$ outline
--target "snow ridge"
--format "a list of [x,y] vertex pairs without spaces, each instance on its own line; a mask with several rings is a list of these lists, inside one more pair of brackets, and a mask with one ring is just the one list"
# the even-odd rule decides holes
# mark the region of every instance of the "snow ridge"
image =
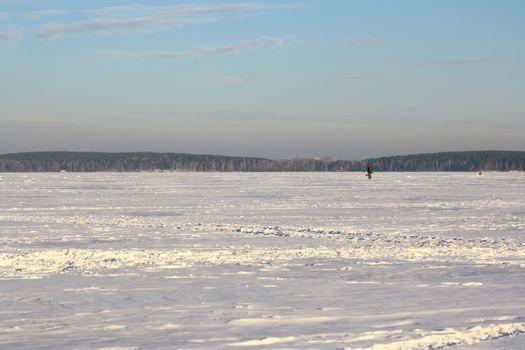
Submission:
[[383,344],[376,344],[370,347],[362,348],[354,348],[348,347],[344,350],[419,350],[438,349],[455,345],[470,345],[484,341],[496,339],[501,337],[517,335],[525,332],[525,323],[513,323],[509,324],[492,324],[488,326],[477,326],[469,328],[465,330],[458,330],[450,328],[445,329],[437,333],[430,334],[417,339],[404,340]]

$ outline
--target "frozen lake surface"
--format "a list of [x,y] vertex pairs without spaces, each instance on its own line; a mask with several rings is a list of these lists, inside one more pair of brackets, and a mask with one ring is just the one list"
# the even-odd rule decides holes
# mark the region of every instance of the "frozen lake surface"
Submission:
[[371,182],[361,173],[65,173],[57,174],[0,174],[0,349],[374,349],[525,349],[525,173],[377,173]]

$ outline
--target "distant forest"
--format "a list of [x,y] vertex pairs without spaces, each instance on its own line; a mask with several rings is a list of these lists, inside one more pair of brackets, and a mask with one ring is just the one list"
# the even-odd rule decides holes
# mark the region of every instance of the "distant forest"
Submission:
[[83,152],[40,152],[5,154],[0,156],[0,172],[100,172],[104,171],[121,172],[158,171],[243,172],[282,172],[317,171],[323,172],[330,171],[365,171],[369,162],[375,171],[525,171],[525,151],[470,151],[468,152],[451,152],[385,157],[356,161],[333,160],[328,158],[320,159],[306,159],[274,160],[261,158],[208,155],[199,155],[172,153],[105,153]]

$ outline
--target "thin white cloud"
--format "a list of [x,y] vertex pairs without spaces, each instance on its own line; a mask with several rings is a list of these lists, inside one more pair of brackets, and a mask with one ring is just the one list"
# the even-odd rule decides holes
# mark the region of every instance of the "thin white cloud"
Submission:
[[8,17],[8,13],[0,12],[0,21],[6,19]]
[[87,11],[92,17],[81,21],[65,23],[51,23],[40,28],[34,33],[38,39],[50,39],[67,35],[122,35],[134,33],[141,33],[172,29],[182,26],[219,20],[234,16],[257,15],[269,10],[296,8],[301,5],[294,3],[279,4],[263,3],[247,3],[237,4],[200,5],[193,4],[164,6],[130,5],[108,7]]
[[55,10],[50,10],[32,11],[25,14],[24,17],[27,20],[39,20],[45,17],[56,16],[62,15],[63,14],[67,12],[63,10]]
[[118,57],[129,58],[156,58],[173,59],[189,57],[199,57],[215,55],[232,54],[241,53],[239,52],[266,49],[272,49],[284,46],[284,42],[281,38],[267,37],[264,37],[255,39],[243,41],[237,44],[218,46],[208,46],[204,45],[200,46],[195,46],[187,50],[179,51],[133,51],[111,50],[99,50],[95,53],[100,56]]
[[330,43],[316,40],[307,40],[297,39],[292,37],[288,38],[295,44],[303,47],[322,48],[342,48],[348,46],[348,45],[347,41],[343,41]]
[[12,28],[7,28],[3,30],[0,30],[0,43],[2,42],[15,41],[23,37],[24,33],[22,29],[18,28],[10,27]]
[[238,85],[248,83],[255,83],[264,80],[264,76],[261,74],[256,74],[245,76],[241,75],[225,74],[219,73],[213,70],[210,70],[205,72],[206,77],[210,82],[218,84],[234,85]]
[[133,32],[137,32],[141,33],[183,26],[193,24],[205,22],[207,20],[192,18],[194,19],[162,17],[139,17],[126,19],[118,18],[101,18],[72,23],[66,24],[50,24],[36,31],[36,37],[39,39],[50,39],[67,35],[75,35],[88,34],[108,36],[113,35],[124,35]]
[[332,42],[328,42],[317,40],[308,40],[300,39],[292,35],[289,35],[285,37],[296,45],[304,47],[325,48],[342,48],[347,47],[352,45],[367,46],[372,46],[384,44],[384,40],[376,37],[363,37],[346,39],[338,41]]
[[230,14],[252,12],[258,12],[268,10],[297,8],[304,5],[297,3],[274,4],[272,3],[231,3],[229,4],[185,4],[165,6],[152,6],[133,4],[135,5],[127,5],[113,6],[92,10],[90,12],[100,15],[108,15],[131,16],[138,13],[142,16],[147,15],[169,14],[170,15],[206,15],[226,13]]
[[87,12],[99,15],[129,15],[135,13],[140,13],[145,14],[149,9],[156,8],[149,6],[136,4],[127,5],[111,6],[90,10]]
[[494,64],[501,64],[505,61],[500,58],[470,58],[468,59],[458,59],[444,60],[422,61],[406,60],[400,61],[396,61],[388,62],[391,64],[410,66],[435,66],[458,65],[471,65]]

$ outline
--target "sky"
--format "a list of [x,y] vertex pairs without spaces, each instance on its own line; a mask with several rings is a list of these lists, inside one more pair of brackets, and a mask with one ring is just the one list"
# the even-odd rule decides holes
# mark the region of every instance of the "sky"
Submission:
[[254,156],[281,159],[301,157],[328,157],[351,160],[379,156],[462,150],[525,150],[525,0],[408,0],[186,1],[0,0],[0,153],[61,150],[76,151],[149,151]]

